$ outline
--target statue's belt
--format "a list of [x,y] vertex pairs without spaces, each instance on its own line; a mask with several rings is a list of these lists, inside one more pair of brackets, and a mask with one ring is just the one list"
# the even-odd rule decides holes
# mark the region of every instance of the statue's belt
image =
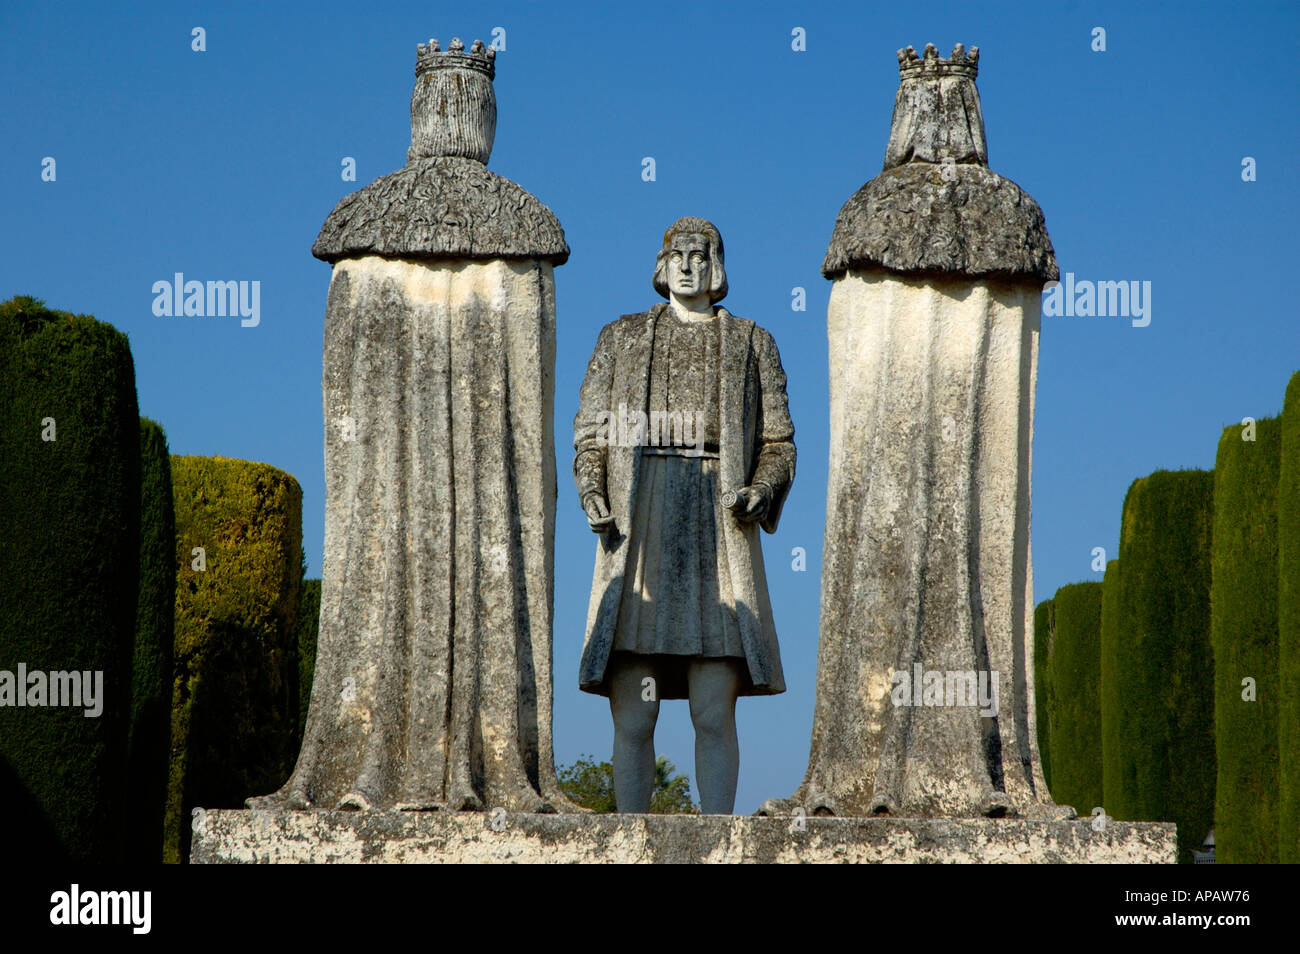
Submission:
[[719,459],[719,450],[717,445],[706,442],[702,448],[671,446],[642,446],[641,451],[642,455],[657,456],[672,456],[699,459]]

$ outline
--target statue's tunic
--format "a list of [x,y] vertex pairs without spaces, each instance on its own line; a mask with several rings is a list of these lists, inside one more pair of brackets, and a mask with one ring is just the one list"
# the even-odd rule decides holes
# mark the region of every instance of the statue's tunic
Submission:
[[[603,328],[584,380],[575,428],[575,476],[580,496],[595,489],[606,493],[614,526],[600,537],[579,684],[584,691],[607,694],[606,669],[611,651],[701,656],[744,656],[747,665],[742,694],[775,694],[785,689],[756,523],[744,524],[721,505],[722,493],[760,482],[772,487],[772,503],[761,526],[774,533],[794,473],[795,453],[783,371],[775,343],[765,330],[718,307],[716,318],[698,328],[683,327],[664,303],[643,314],[627,315]],[[606,414],[650,410],[695,410],[697,404],[705,416],[704,456],[665,455],[610,433]],[[703,374],[712,334],[717,334],[717,376]],[[659,698],[682,698],[685,685],[670,677]],[[710,449],[711,392],[716,383],[716,450]]]
[[640,484],[629,533],[629,555],[614,646],[614,651],[674,657],[660,662],[660,698],[683,697],[684,657],[745,657],[727,571],[720,572],[719,563],[725,568],[725,552],[718,535],[721,490],[717,486],[719,321],[680,320],[670,307],[657,323],[650,368],[649,413],[663,415],[652,420],[669,423],[650,428],[639,466]]
[[661,435],[659,446],[671,444],[685,447],[699,442],[700,436],[695,432],[694,421],[702,421],[704,448],[716,454],[718,442],[718,358],[720,343],[719,325],[716,317],[710,320],[681,320],[670,307],[663,314],[656,327],[650,373],[649,412],[664,415],[683,415],[683,430]]

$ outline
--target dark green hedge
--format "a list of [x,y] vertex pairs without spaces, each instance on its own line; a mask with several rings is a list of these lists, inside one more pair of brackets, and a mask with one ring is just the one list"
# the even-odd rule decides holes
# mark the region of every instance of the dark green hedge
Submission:
[[1054,630],[1049,675],[1051,686],[1049,745],[1052,753],[1053,780],[1051,789],[1054,802],[1073,806],[1080,816],[1087,817],[1095,806],[1103,806],[1101,748],[1100,681],[1100,643],[1103,583],[1093,581],[1069,585],[1058,590],[1053,598]]
[[166,803],[171,722],[172,664],[175,606],[175,524],[171,470],[166,437],[158,423],[140,418],[141,475],[141,519],[140,568],[136,631],[133,658],[132,704],[128,739],[130,788],[127,808],[128,858],[139,863],[159,863],[162,859],[164,814]]
[[[103,674],[101,715],[88,718],[83,707],[0,707],[0,804],[5,806],[6,855],[21,865],[67,858],[77,861],[116,861],[122,859],[127,723],[130,706],[130,665],[136,616],[140,507],[140,432],[132,357],[126,335],[89,316],[49,310],[38,300],[21,296],[0,305],[0,603],[0,670],[9,673],[9,692],[14,692],[19,664],[31,671],[73,671]],[[45,418],[53,418],[53,441],[42,440]]]
[[1050,678],[1049,666],[1053,624],[1053,601],[1049,598],[1036,606],[1034,616],[1034,656],[1033,660],[1036,736],[1042,770],[1049,792],[1053,791],[1050,739],[1050,708],[1049,704]]
[[[1256,422],[1253,441],[1244,441],[1242,425],[1225,428],[1219,444],[1215,472],[1215,514],[1213,536],[1212,631],[1215,665],[1215,733],[1218,770],[1215,819],[1216,863],[1277,863],[1278,826],[1278,678],[1277,553],[1277,497],[1282,422],[1274,417]],[[1253,701],[1246,700],[1245,678],[1254,679]]]
[[1106,774],[1107,768],[1106,752],[1117,749],[1119,736],[1119,709],[1116,700],[1117,688],[1115,662],[1119,640],[1119,597],[1121,589],[1121,565],[1118,559],[1107,562],[1103,580],[1100,640],[1099,677],[1099,693],[1102,765],[1103,806],[1108,812],[1115,784]]
[[1115,707],[1110,716],[1118,727],[1116,745],[1103,750],[1107,812],[1120,820],[1165,820],[1178,824],[1179,861],[1190,862],[1192,849],[1199,847],[1213,823],[1216,773],[1213,718],[1214,669],[1210,635],[1210,595],[1214,473],[1209,470],[1159,471],[1132,484],[1124,502],[1120,549],[1123,572],[1119,595],[1118,634],[1114,651],[1114,694],[1102,702]]
[[313,680],[320,615],[321,579],[308,579],[303,581],[299,604],[298,641],[299,676],[299,700],[297,740],[299,747],[306,723]]
[[[241,807],[245,798],[274,791],[287,779],[294,758],[298,705],[297,617],[302,571],[300,487],[294,477],[265,464],[215,457],[172,457],[175,508],[177,586],[172,717],[172,752],[168,798],[165,861],[174,862],[187,857],[192,808]],[[195,547],[205,549],[206,571],[193,569]]]
[[1286,391],[1280,436],[1281,453],[1278,496],[1278,581],[1279,681],[1281,688],[1278,711],[1279,781],[1279,860],[1284,863],[1300,863],[1300,529],[1300,375],[1299,371],[1290,381]]

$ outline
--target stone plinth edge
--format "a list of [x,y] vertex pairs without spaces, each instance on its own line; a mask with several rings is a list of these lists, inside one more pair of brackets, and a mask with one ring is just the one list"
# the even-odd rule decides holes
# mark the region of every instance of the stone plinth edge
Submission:
[[1020,819],[943,819],[646,815],[589,815],[417,812],[297,812],[195,809],[191,863],[978,863],[1069,863],[1092,864],[1175,863],[1176,835],[1173,823],[1126,823],[1107,819],[1101,831],[1093,830],[1094,820],[1052,821]]

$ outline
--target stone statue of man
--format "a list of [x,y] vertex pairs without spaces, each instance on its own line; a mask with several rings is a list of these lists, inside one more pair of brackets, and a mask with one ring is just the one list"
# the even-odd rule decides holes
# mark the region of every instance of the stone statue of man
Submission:
[[774,532],[795,471],[796,456],[782,365],[776,345],[768,331],[715,305],[727,294],[722,238],[712,223],[688,216],[666,231],[653,274],[653,287],[667,300],[642,313],[626,315],[602,328],[583,382],[575,425],[575,478],[583,509],[599,539],[579,688],[609,697],[614,724],[613,767],[618,810],[625,812],[649,811],[655,766],[653,735],[661,699],[688,698],[696,736],[696,775],[703,812],[729,814],[733,811],[739,764],[734,705],[740,695],[777,694],[785,689],[757,528]]

